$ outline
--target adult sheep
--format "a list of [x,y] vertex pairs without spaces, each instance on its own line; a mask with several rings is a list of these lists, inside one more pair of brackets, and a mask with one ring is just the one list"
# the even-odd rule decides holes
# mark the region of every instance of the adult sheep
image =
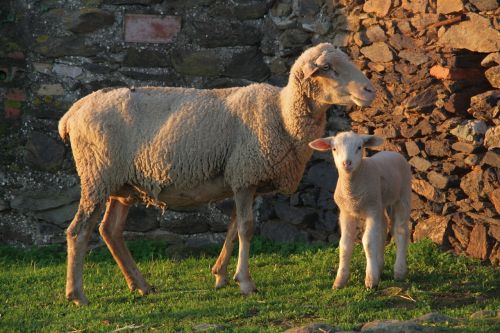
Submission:
[[250,240],[253,234],[252,206],[255,194],[277,191],[287,193],[295,191],[312,152],[307,143],[323,134],[326,120],[326,110],[333,104],[346,104],[369,105],[376,94],[369,80],[352,64],[344,53],[327,42],[308,49],[300,56],[292,67],[287,87],[280,88],[267,84],[253,84],[245,87],[205,90],[166,87],[122,88],[99,90],[77,101],[61,119],[59,125],[60,137],[70,139],[77,170],[81,181],[81,197],[78,210],[67,231],[68,260],[66,290],[66,297],[78,304],[88,303],[83,291],[83,263],[89,237],[102,211],[106,209],[99,231],[126,279],[129,288],[143,294],[149,293],[151,288],[139,271],[123,239],[122,233],[129,206],[140,200],[165,208],[185,208],[233,196],[235,205],[225,241],[220,255],[212,269],[218,289],[227,284],[227,267],[236,237],[239,237],[239,254],[235,278],[243,294],[252,293],[256,288],[250,276],[248,264]]

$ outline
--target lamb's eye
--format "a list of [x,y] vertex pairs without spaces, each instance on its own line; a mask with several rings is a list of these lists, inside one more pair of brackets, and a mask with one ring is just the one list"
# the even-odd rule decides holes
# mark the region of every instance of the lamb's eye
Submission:
[[336,151],[336,148],[332,148],[333,151]]
[[359,146],[358,145],[357,150],[361,150],[361,148],[363,147]]

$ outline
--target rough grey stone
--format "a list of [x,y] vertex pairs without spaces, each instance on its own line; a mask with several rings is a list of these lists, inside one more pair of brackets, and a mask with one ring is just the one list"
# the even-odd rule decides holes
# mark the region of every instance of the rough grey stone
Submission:
[[40,170],[51,171],[59,169],[64,159],[65,149],[61,143],[40,132],[33,132],[30,139],[25,147],[24,157],[24,161],[28,164]]
[[212,332],[217,331],[224,331],[227,327],[223,325],[215,324],[198,324],[192,327],[193,332],[204,332],[208,331]]
[[35,51],[45,56],[54,58],[68,56],[82,56],[84,57],[95,56],[104,49],[102,47],[94,44],[87,43],[85,39],[81,36],[74,35],[76,36],[61,37],[57,37],[51,38],[45,42],[36,47]]
[[281,220],[295,225],[304,224],[306,225],[312,223],[317,219],[317,215],[316,211],[312,208],[304,207],[296,207],[290,206],[288,202],[279,201],[275,205],[275,210],[276,214]]
[[37,192],[30,190],[20,192],[15,194],[14,198],[10,203],[11,208],[22,212],[33,211],[41,211],[59,207],[69,204],[80,199],[80,187],[76,186],[71,188],[57,191],[52,189],[48,189],[41,192]]
[[335,328],[327,324],[323,323],[313,323],[311,324],[299,327],[291,328],[284,331],[281,333],[331,333],[335,332]]
[[470,143],[475,144],[482,144],[484,136],[487,130],[487,126],[485,122],[481,120],[469,120],[461,125],[459,125],[451,130],[450,133],[454,135],[461,141]]
[[291,49],[295,51],[301,51],[305,44],[310,40],[311,36],[310,34],[300,29],[290,29],[284,31],[279,37],[280,47],[284,49]]
[[123,66],[134,67],[167,67],[172,65],[168,56],[165,52],[153,50],[145,50],[134,48],[128,48],[125,55],[123,62]]
[[195,43],[203,47],[210,48],[228,46],[251,45],[258,45],[262,38],[262,34],[259,28],[258,28],[253,25],[241,22],[220,20],[194,20],[186,23],[186,30]]
[[35,212],[34,215],[37,218],[57,225],[62,228],[66,228],[75,215],[78,209],[79,203],[74,201],[73,203],[52,209],[41,211]]
[[179,212],[167,210],[160,218],[160,228],[173,232],[181,234],[194,234],[207,232],[209,230],[207,222],[208,218],[207,213],[202,211],[184,212]]
[[334,191],[337,183],[338,177],[338,173],[335,166],[329,162],[320,162],[311,166],[308,170],[305,177],[305,181],[314,185],[315,187],[325,189],[330,191]]
[[441,314],[437,312],[432,312],[423,315],[415,319],[416,322],[429,323],[443,323],[455,321],[455,319],[451,317]]
[[111,25],[115,22],[115,18],[113,13],[99,9],[95,8],[83,8],[76,11],[74,11],[64,17],[65,24],[67,29],[75,33],[88,33],[93,32],[97,30]]
[[286,222],[278,220],[270,220],[262,224],[261,229],[261,236],[272,241],[280,243],[286,243],[300,241],[307,241],[307,235],[303,232],[302,232],[295,226]]
[[5,211],[11,208],[10,207],[10,206],[8,202],[2,199],[0,199],[0,212]]
[[500,48],[500,32],[495,29],[491,24],[489,18],[483,16],[475,13],[469,12],[467,15],[469,19],[451,26],[438,40],[438,44],[445,47],[461,49],[467,49],[471,51],[484,53],[497,52]]
[[75,78],[82,74],[83,70],[79,67],[56,63],[56,64],[53,65],[52,70],[55,74],[68,77]]
[[185,246],[189,248],[205,248],[215,246],[219,246],[223,244],[225,239],[225,233],[203,233],[201,234],[196,234],[185,236]]
[[126,221],[125,230],[129,231],[142,232],[146,232],[154,229],[159,226],[158,215],[160,212],[155,209],[147,208],[143,206],[130,208]]
[[386,320],[377,320],[364,324],[361,330],[362,332],[383,333],[420,333],[424,331],[424,327],[421,325],[413,321],[408,321]]
[[145,233],[141,232],[123,231],[124,239],[129,240],[141,239],[144,240],[151,240],[162,241],[168,244],[178,245],[183,244],[184,241],[181,235],[164,230],[158,229]]

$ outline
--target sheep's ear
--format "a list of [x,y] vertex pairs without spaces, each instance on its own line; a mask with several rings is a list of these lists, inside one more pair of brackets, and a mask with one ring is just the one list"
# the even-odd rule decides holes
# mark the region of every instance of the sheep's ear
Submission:
[[304,75],[303,80],[305,80],[312,76],[318,71],[319,67],[314,63],[310,61],[307,61],[303,67],[302,70]]
[[309,143],[309,145],[312,149],[323,152],[328,151],[332,149],[332,143],[331,138],[319,138]]
[[363,145],[366,147],[371,147],[378,146],[383,144],[385,139],[381,137],[373,135],[362,135]]

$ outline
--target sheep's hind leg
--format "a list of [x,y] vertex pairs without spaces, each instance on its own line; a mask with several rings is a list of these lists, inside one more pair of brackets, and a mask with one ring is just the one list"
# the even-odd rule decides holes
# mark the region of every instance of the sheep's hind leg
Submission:
[[249,267],[249,260],[250,242],[253,235],[254,228],[253,223],[253,214],[252,209],[255,190],[254,188],[241,190],[235,193],[236,217],[239,241],[239,251],[237,269],[233,279],[239,284],[241,293],[247,295],[256,291],[256,287],[250,276]]
[[350,270],[350,263],[351,259],[356,235],[357,225],[357,220],[354,218],[346,214],[341,212],[339,217],[339,221],[341,230],[341,236],[339,246],[339,266],[337,272],[336,278],[333,285],[335,289],[344,287],[346,285],[349,278]]
[[225,241],[218,258],[216,262],[212,268],[212,273],[215,277],[215,288],[220,289],[228,284],[227,273],[227,267],[234,247],[234,243],[236,239],[237,235],[236,208],[233,208],[231,219],[228,229]]
[[405,280],[408,271],[407,266],[407,251],[409,239],[409,227],[408,223],[409,217],[409,209],[400,201],[393,206],[391,211],[392,229],[391,233],[392,233],[397,248],[396,253],[396,258],[394,268],[394,276],[395,280]]
[[96,205],[90,213],[86,212],[81,205],[66,232],[67,240],[67,269],[66,292],[66,298],[78,305],[87,305],[88,301],[83,291],[83,272],[84,260],[87,250],[88,242],[102,210],[100,205]]
[[365,285],[368,288],[373,288],[377,286],[379,282],[381,273],[380,264],[383,260],[384,251],[383,253],[386,230],[383,216],[379,216],[382,214],[375,214],[372,216],[367,216],[364,235],[362,240],[367,262],[366,268]]
[[139,270],[132,256],[123,239],[123,231],[129,208],[129,206],[120,202],[118,199],[111,197],[108,202],[106,212],[99,228],[100,233],[116,262],[119,266],[126,280],[128,286],[131,291],[137,290],[141,295],[149,294],[153,289],[145,280]]

